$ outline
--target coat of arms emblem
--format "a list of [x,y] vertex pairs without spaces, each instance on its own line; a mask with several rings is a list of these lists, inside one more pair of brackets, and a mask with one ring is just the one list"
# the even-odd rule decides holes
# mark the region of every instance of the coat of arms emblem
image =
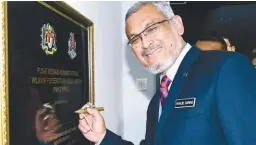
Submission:
[[56,34],[53,27],[48,23],[46,25],[45,23],[41,29],[41,36],[42,40],[41,45],[42,49],[44,50],[47,55],[52,55],[57,51],[56,40]]
[[73,32],[70,32],[70,37],[68,43],[68,53],[71,59],[73,59],[77,56],[76,51],[76,44],[75,37]]

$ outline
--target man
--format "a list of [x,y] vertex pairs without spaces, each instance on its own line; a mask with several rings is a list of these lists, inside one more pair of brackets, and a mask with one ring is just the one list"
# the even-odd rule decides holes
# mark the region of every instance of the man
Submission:
[[[151,72],[155,74],[161,73],[161,86],[152,99],[149,104],[147,112],[146,134],[143,144],[148,145],[252,145],[256,144],[256,109],[255,105],[256,99],[256,91],[255,87],[256,77],[256,71],[247,58],[237,53],[232,53],[225,51],[202,51],[196,47],[192,47],[182,39],[184,29],[181,17],[174,15],[168,2],[138,2],[129,9],[126,16],[126,33],[131,47],[138,60]],[[88,108],[88,114],[80,114],[79,128],[85,137],[91,141],[101,145],[129,145],[133,143],[121,139],[121,137],[106,129],[103,118],[97,110]],[[129,131],[136,133],[136,128]]]
[[230,39],[227,37],[222,37],[226,43],[227,47],[227,50],[230,51],[235,52],[236,50],[236,49],[233,43],[231,43]]
[[203,37],[199,39],[196,43],[196,47],[197,47],[203,50],[227,50],[227,45],[223,38],[221,38],[213,36],[205,36],[207,37]]

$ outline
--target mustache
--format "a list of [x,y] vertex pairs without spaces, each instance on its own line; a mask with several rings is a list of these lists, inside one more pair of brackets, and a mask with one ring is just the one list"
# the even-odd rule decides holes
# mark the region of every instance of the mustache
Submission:
[[151,52],[156,49],[161,48],[162,48],[162,45],[160,44],[152,44],[154,45],[150,45],[148,49],[146,49],[142,52],[142,56],[146,56]]

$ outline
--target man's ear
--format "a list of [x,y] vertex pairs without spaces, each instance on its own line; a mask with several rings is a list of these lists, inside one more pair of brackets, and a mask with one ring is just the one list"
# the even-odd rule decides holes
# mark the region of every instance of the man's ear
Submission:
[[236,50],[235,46],[233,46],[232,45],[231,50],[235,52]]
[[180,16],[176,15],[175,15],[172,21],[173,25],[174,26],[176,30],[179,35],[183,35],[184,33],[184,28],[183,24],[182,19]]

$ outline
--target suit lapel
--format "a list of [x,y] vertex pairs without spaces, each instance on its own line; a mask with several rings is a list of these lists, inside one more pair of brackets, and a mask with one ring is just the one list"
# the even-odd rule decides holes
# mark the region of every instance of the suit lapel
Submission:
[[189,72],[188,72],[192,63],[196,60],[200,52],[200,51],[198,48],[192,47],[186,55],[182,61],[176,74],[171,87],[168,94],[167,100],[165,104],[159,121],[156,129],[155,140],[155,145],[156,145],[163,130],[164,125],[168,119],[169,117],[169,115],[174,107],[176,98],[180,93],[188,77],[187,77],[186,73],[189,74]]
[[154,141],[154,135],[155,137],[158,122],[159,110],[159,105],[160,101],[159,98],[159,94],[160,92],[158,88],[157,90],[154,97],[154,102],[153,100],[154,104],[154,107],[152,111],[153,117],[152,124],[153,122],[152,127],[152,136],[151,136]]

